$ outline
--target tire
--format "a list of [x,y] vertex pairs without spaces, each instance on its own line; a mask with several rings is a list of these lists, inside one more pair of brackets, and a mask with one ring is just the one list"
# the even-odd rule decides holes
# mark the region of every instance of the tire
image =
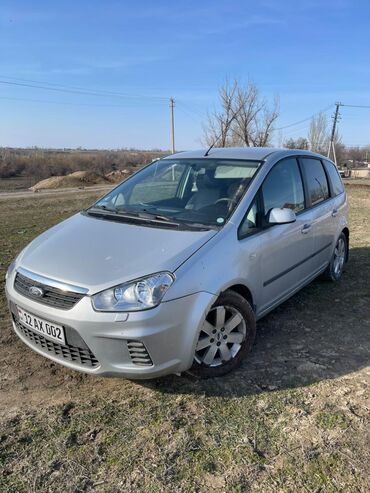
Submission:
[[326,280],[333,282],[337,282],[341,278],[343,273],[344,265],[348,257],[348,246],[347,239],[344,233],[342,232],[339,237],[337,241],[329,264],[326,270],[323,275]]
[[256,330],[256,319],[252,308],[246,299],[231,289],[221,294],[209,311],[198,337],[194,357],[193,365],[187,373],[195,378],[210,378],[222,376],[237,368],[251,349],[255,338]]

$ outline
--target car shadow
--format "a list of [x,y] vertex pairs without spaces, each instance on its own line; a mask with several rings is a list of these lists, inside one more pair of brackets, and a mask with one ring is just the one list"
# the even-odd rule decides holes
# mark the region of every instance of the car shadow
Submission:
[[313,282],[258,322],[256,340],[252,351],[238,370],[218,379],[195,380],[185,375],[180,377],[174,376],[136,383],[164,393],[198,394],[218,396],[239,396],[280,389],[296,388],[324,380],[332,379],[352,373],[370,365],[370,247],[351,249],[349,262],[341,280],[335,284],[319,279]]

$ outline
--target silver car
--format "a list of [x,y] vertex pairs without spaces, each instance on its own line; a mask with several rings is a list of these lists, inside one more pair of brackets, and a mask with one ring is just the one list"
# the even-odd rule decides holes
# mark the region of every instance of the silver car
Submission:
[[239,365],[253,345],[258,320],[321,274],[333,282],[339,280],[348,257],[349,230],[346,194],[335,164],[320,155],[305,151],[267,148],[224,148],[175,154],[150,164],[130,177],[89,208],[78,213],[40,235],[21,252],[8,269],[6,289],[14,330],[23,342],[37,352],[70,368],[97,375],[121,375],[128,378],[143,379],[187,371],[199,377],[212,377],[225,374]]

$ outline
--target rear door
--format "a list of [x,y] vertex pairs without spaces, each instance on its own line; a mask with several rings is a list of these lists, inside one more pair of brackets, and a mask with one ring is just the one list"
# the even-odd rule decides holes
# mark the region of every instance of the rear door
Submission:
[[340,232],[343,229],[343,225],[347,223],[347,216],[346,218],[347,211],[346,196],[344,186],[336,165],[331,161],[324,159],[322,161],[328,178],[331,198],[333,199],[331,203],[332,207],[331,215],[335,230],[335,236],[334,240],[335,242]]
[[322,270],[327,264],[330,258],[333,242],[337,229],[337,213],[335,201],[331,196],[327,174],[320,159],[312,157],[301,157],[300,160],[304,177],[306,184],[308,205],[312,214],[311,223],[313,232],[315,239],[314,255],[312,259],[313,267],[312,265],[313,272]]

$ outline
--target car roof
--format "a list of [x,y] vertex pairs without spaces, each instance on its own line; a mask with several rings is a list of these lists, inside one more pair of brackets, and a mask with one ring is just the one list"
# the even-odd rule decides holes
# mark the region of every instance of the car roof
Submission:
[[205,157],[206,149],[202,149],[191,151],[180,152],[166,156],[164,159],[192,159],[199,158],[210,159],[214,158],[223,159],[232,159],[255,160],[261,161],[272,155],[279,155],[278,158],[291,155],[303,155],[314,156],[322,158],[323,156],[312,152],[297,149],[293,149],[266,147],[226,147],[224,148],[212,148]]

